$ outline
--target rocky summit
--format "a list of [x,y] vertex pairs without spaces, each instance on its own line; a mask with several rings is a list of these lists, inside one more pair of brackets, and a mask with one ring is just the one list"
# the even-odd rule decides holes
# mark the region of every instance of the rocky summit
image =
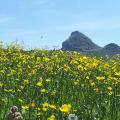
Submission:
[[93,44],[92,40],[82,33],[78,31],[73,31],[75,32],[72,32],[70,36],[67,40],[62,43],[62,49],[65,50],[78,51],[82,52],[90,50],[99,49],[100,47],[94,43]]

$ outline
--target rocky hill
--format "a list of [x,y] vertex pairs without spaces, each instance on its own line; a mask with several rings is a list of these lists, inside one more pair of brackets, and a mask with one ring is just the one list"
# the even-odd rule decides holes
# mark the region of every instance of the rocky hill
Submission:
[[118,46],[118,45],[114,43],[111,43],[107,45],[101,49],[99,53],[103,56],[109,55],[107,56],[111,57],[117,54],[120,54],[120,46]]
[[62,43],[62,50],[76,51],[80,52],[84,54],[90,55],[103,56],[103,57],[107,55],[110,57],[111,57],[117,54],[120,54],[120,46],[116,45],[118,44],[112,43],[111,43],[102,48],[103,47],[101,47],[97,45],[88,37],[82,33],[78,31],[73,31],[75,32],[72,32],[69,38]]
[[93,50],[101,48],[99,46],[92,42],[92,40],[85,35],[80,32],[76,31],[74,32],[72,32],[70,37],[65,41],[62,43],[62,49],[65,50],[77,51],[84,52],[89,50]]

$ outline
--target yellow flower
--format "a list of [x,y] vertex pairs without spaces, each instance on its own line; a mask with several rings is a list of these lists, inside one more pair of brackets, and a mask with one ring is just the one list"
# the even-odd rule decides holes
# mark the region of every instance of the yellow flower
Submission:
[[0,87],[4,86],[2,85],[4,84],[0,82]]
[[109,87],[106,88],[111,91],[112,89],[113,88],[109,86]]
[[91,86],[94,86],[96,84],[93,82],[91,82]]
[[41,93],[45,93],[46,91],[46,89],[41,89]]
[[31,107],[35,107],[35,103],[33,101],[31,104]]
[[94,62],[91,64],[93,65],[91,66],[96,68],[98,64],[95,62]]
[[78,65],[77,69],[78,67],[78,70],[84,71],[84,67],[82,65]]
[[56,109],[56,106],[54,105],[49,105],[50,108],[55,109]]
[[24,85],[28,85],[29,84],[29,80],[24,80],[23,83]]
[[51,80],[50,79],[46,79],[46,82],[51,82]]
[[46,112],[48,110],[49,104],[48,103],[44,103],[43,106],[42,110]]
[[66,113],[70,111],[71,109],[71,105],[69,104],[65,104],[61,106],[60,109],[61,112],[65,112]]
[[86,76],[86,79],[89,79],[89,76]]
[[12,89],[4,89],[5,92],[10,93],[14,93],[16,91]]
[[40,57],[37,57],[37,62],[38,62],[42,59]]
[[49,62],[51,60],[49,58],[45,57],[43,58],[45,62]]
[[115,72],[116,77],[117,76],[120,76],[120,72]]
[[22,103],[23,103],[23,100],[19,98],[18,101]]
[[95,78],[98,80],[104,80],[106,78],[102,76],[99,76]]
[[37,115],[38,116],[40,116],[44,114],[42,112],[38,112]]
[[26,105],[22,106],[22,109],[27,110],[29,110],[29,105]]
[[37,110],[40,111],[41,109],[42,108],[38,107]]
[[42,86],[42,82],[38,82],[37,81],[36,86],[41,87]]
[[47,117],[47,120],[55,120],[55,115],[51,115],[48,119]]
[[107,94],[112,95],[114,93],[111,91]]

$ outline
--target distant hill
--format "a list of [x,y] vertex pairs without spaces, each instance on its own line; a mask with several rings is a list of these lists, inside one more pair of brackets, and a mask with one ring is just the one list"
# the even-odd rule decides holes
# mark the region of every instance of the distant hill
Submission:
[[120,46],[116,45],[118,44],[112,43],[111,43],[102,48],[103,47],[101,47],[97,45],[88,37],[82,33],[78,31],[73,31],[75,32],[72,32],[69,38],[62,43],[62,50],[74,51],[81,52],[81,53],[94,56],[94,55],[97,56],[101,56],[105,57],[107,54],[110,58],[111,57],[117,54],[120,54]]
[[102,48],[99,52],[103,57],[107,55],[110,57],[111,57],[117,54],[120,54],[120,46],[118,46],[118,45],[114,43],[111,43]]

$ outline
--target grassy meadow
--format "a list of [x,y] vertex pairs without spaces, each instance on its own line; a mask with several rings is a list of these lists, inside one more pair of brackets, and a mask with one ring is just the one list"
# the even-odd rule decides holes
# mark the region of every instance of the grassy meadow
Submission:
[[39,50],[25,51],[18,48],[14,46],[10,46],[6,48],[0,47],[0,120],[5,120],[7,114],[11,106],[17,106],[23,117],[23,120],[68,120],[68,114],[74,114],[78,116],[78,120],[120,120],[120,55],[111,60],[107,59],[104,59],[100,57],[88,57],[76,52],[70,52],[68,51],[64,52],[61,50],[52,51],[44,50]]

